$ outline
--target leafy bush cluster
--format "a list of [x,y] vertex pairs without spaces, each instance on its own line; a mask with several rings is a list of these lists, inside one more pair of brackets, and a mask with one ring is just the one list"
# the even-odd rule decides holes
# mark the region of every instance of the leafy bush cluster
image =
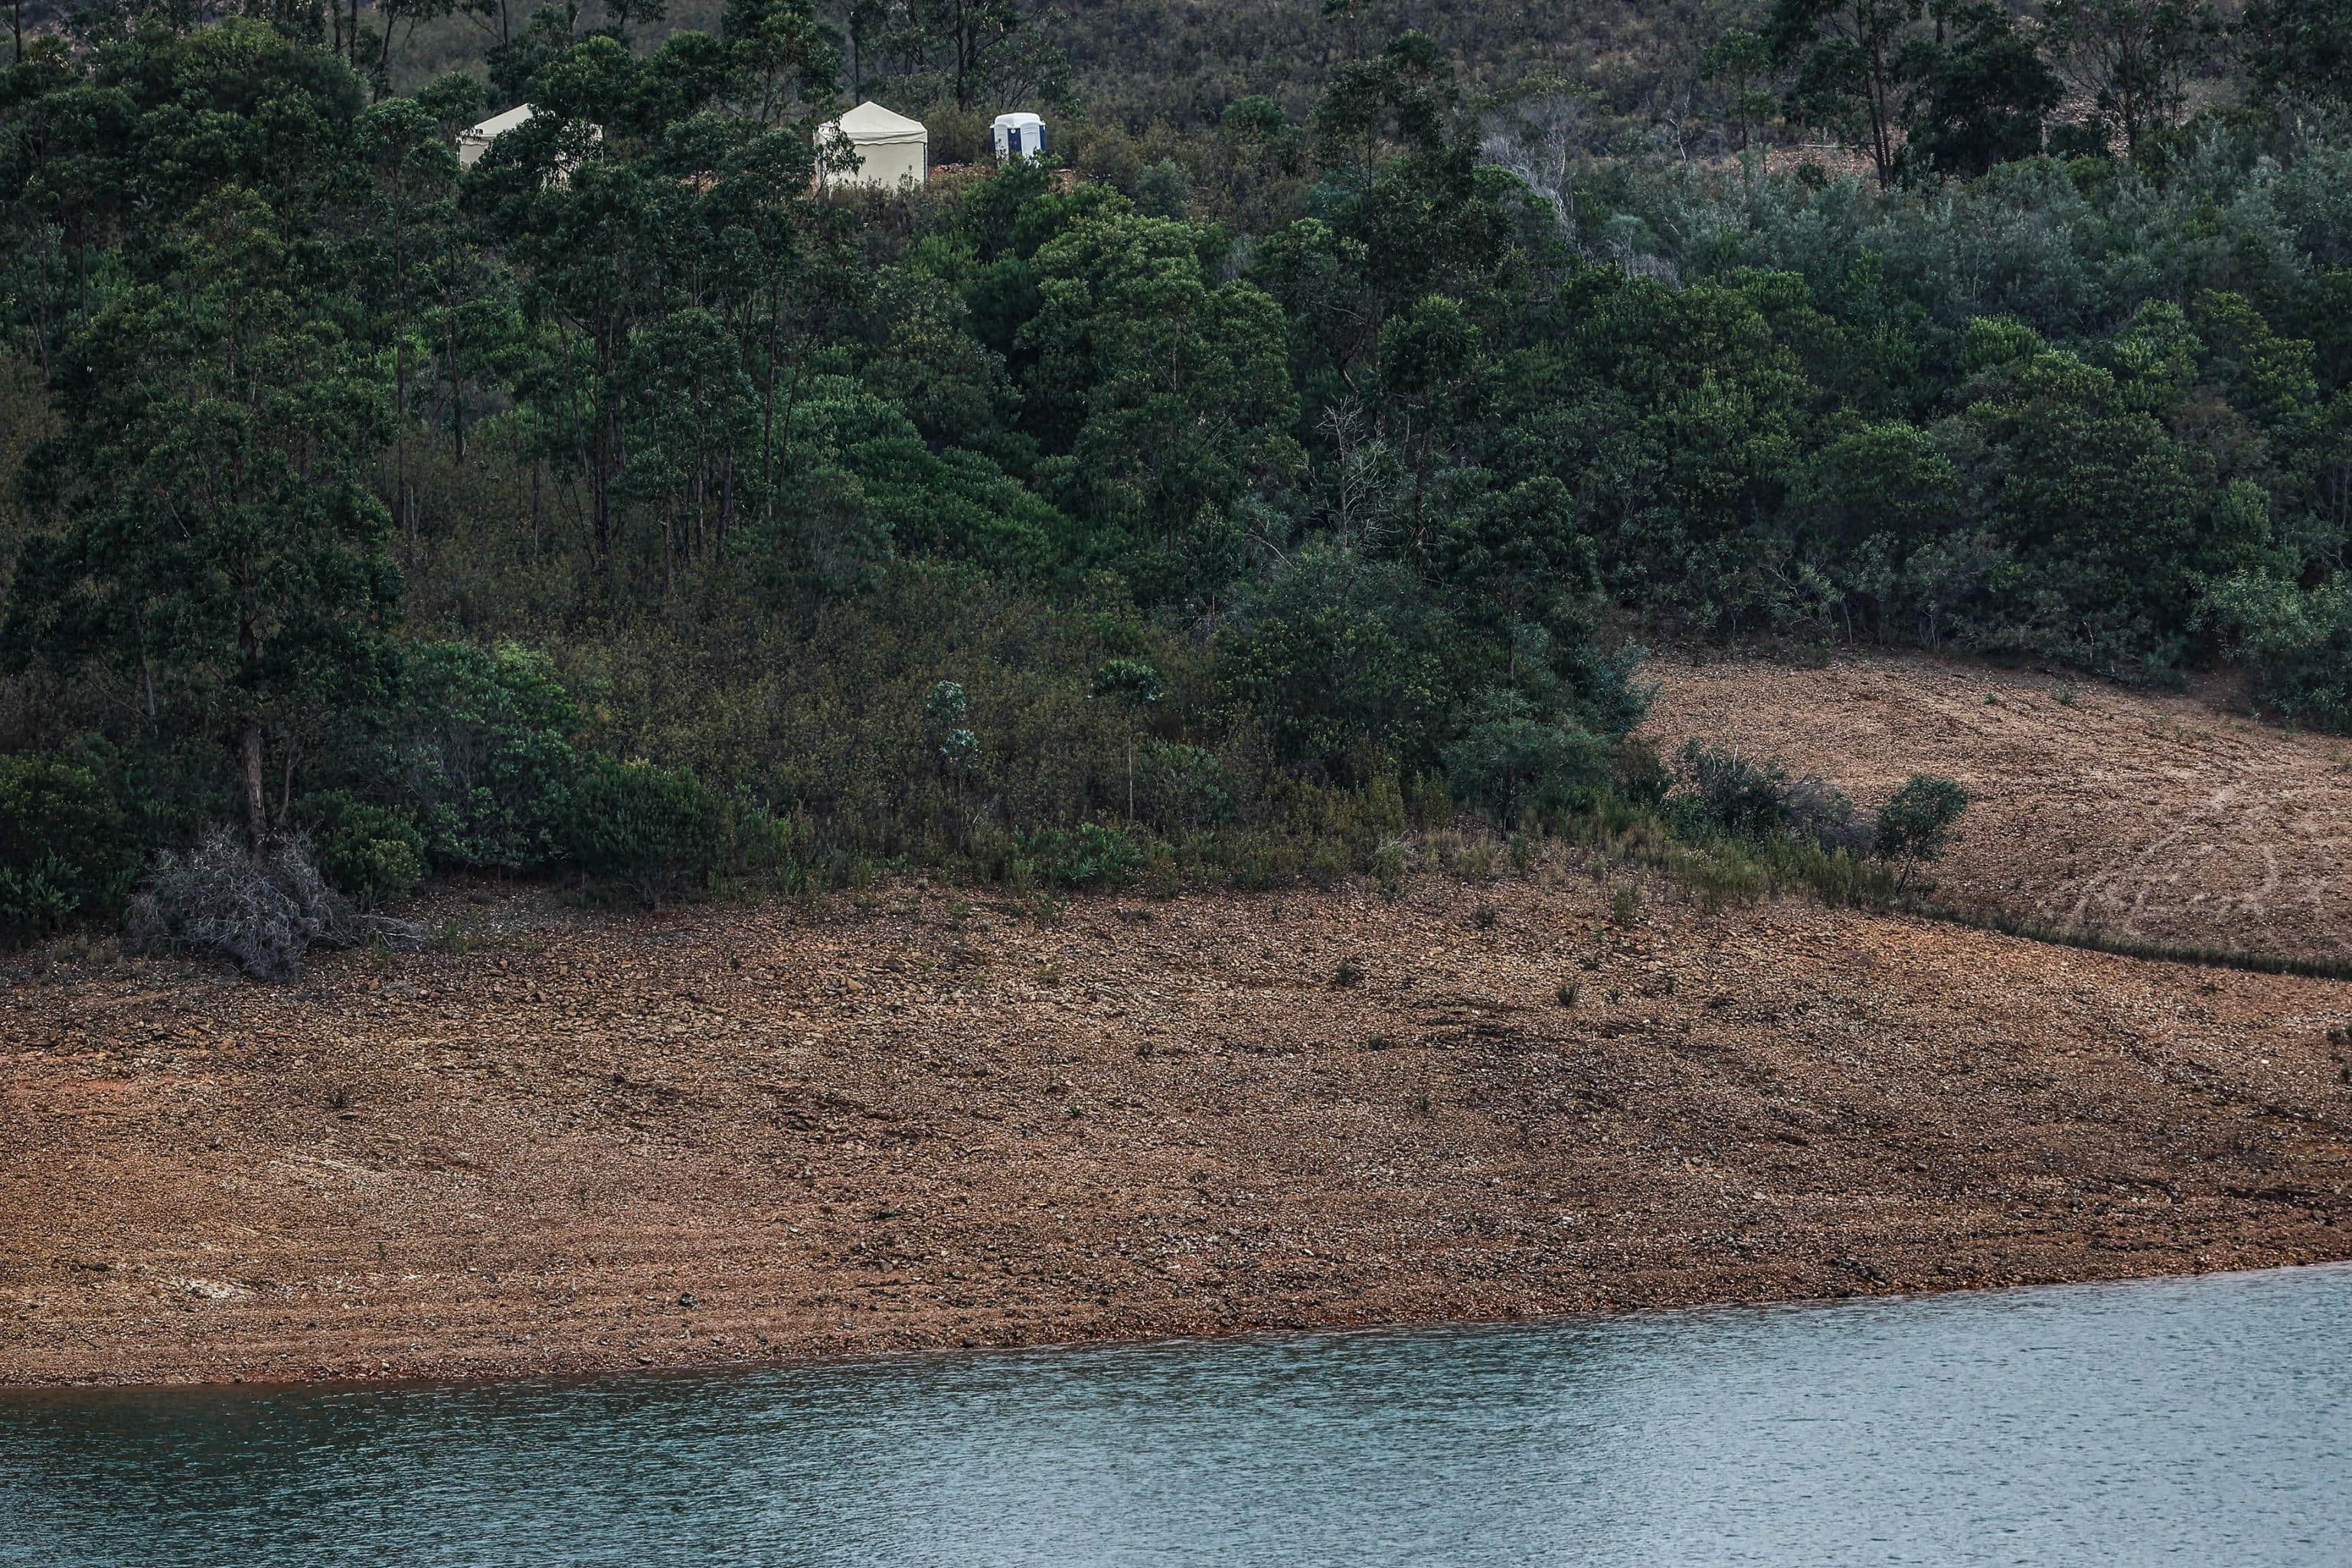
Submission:
[[138,850],[115,799],[87,769],[56,758],[37,756],[0,757],[0,942],[23,942],[50,934],[80,917],[111,913],[127,895],[138,865]]
[[543,656],[508,642],[483,648],[458,643],[425,643],[403,650],[398,698],[383,712],[353,728],[320,767],[339,775],[340,786],[305,798],[322,873],[364,904],[405,896],[434,868],[528,874],[566,869],[629,892],[654,907],[738,875],[786,872],[805,847],[792,827],[687,770],[614,757],[578,744],[587,721]]
[[1791,777],[1782,764],[1691,740],[1677,753],[1675,790],[1664,797],[1664,811],[1681,836],[1694,841],[1729,837],[1760,845],[1790,840],[1852,861],[1868,856],[1901,867],[1897,889],[1916,865],[1941,857],[1969,801],[1958,783],[1937,774],[1913,774],[1874,816],[1858,813],[1853,802],[1833,785],[1811,776]]

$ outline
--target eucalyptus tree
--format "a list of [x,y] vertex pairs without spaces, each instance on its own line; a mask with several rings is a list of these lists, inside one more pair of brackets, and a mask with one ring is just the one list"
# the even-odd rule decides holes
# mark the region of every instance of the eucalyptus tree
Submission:
[[1924,0],[1775,0],[1769,27],[1776,57],[1796,71],[1788,97],[1788,117],[1800,122],[1831,128],[1868,152],[1879,184],[1891,184],[1897,169],[1900,121],[1918,58],[1910,47],[1919,38]]
[[1290,433],[1298,411],[1284,350],[1284,321],[1274,300],[1245,281],[1215,282],[1213,268],[1223,237],[1183,223],[1122,215],[1082,222],[1036,253],[1041,307],[1021,334],[1037,358],[1027,382],[1038,431],[1052,452],[1048,482],[1072,511],[1097,528],[1097,551],[1128,564],[1144,595],[1164,602],[1213,598],[1239,567],[1249,542],[1239,514],[1251,489],[1293,473],[1303,458]]
[[2248,0],[2238,27],[2241,55],[2252,81],[2263,90],[2340,105],[2352,98],[2352,0]]
[[1909,74],[1915,85],[1904,110],[1906,160],[1948,174],[1980,175],[2000,162],[2036,155],[2042,150],[2043,121],[2059,105],[2065,89],[2038,47],[2038,37],[1993,0],[1933,0],[1936,37],[1913,43]]
[[2111,134],[2120,139],[2126,155],[2137,154],[2145,137],[2176,123],[2184,110],[2189,76],[2211,58],[2223,33],[2221,17],[2210,0],[2049,0],[2046,28],[2062,73],[2085,97]]
[[173,235],[179,264],[160,279],[115,287],[69,347],[52,389],[64,427],[36,457],[37,510],[46,525],[26,547],[1,637],[12,665],[82,672],[118,686],[149,731],[210,735],[227,749],[248,841],[259,849],[289,811],[304,760],[341,709],[381,702],[391,672],[388,630],[396,613],[400,580],[383,550],[389,521],[367,473],[386,436],[386,388],[372,354],[342,329],[343,303],[315,292],[286,220],[257,194],[232,185],[205,199]]
[[918,39],[940,80],[943,95],[962,111],[988,102],[1010,107],[1014,100],[1032,97],[1049,103],[1066,103],[1071,95],[1067,58],[1045,36],[1042,24],[1047,18],[1018,0],[909,0],[909,33]]
[[391,508],[395,527],[406,530],[414,544],[418,511],[410,487],[411,389],[427,354],[424,315],[429,301],[446,289],[440,275],[450,267],[453,245],[448,233],[459,223],[454,193],[457,169],[455,152],[431,110],[413,100],[396,99],[372,107],[354,122],[357,161],[368,176],[346,252],[353,277],[380,324],[379,341],[388,341],[392,354],[394,470]]

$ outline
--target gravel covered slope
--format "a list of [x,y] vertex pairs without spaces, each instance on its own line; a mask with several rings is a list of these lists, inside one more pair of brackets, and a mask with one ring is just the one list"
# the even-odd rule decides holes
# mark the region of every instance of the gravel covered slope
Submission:
[[1844,657],[1814,669],[1738,660],[1698,665],[1661,658],[1644,671],[1661,686],[1646,731],[1667,752],[1690,737],[1785,760],[1796,772],[1820,773],[1874,805],[1913,772],[1941,772],[1960,780],[1975,797],[1956,851],[1937,874],[1947,901],[2039,925],[2171,945],[2330,961],[2352,960],[2352,741],[2294,731],[2240,716],[2221,698],[2140,692],[2069,677],[1890,655]]
[[320,963],[303,986],[270,989],[190,965],[121,962],[16,983],[0,1016],[0,1383],[445,1374],[733,1362],[803,1354],[1543,1312],[2115,1276],[2352,1257],[2352,1051],[2328,1037],[2352,1016],[2352,985],[2151,963],[1788,902],[1714,918],[1654,893],[1633,931],[1604,929],[1598,885],[1562,868],[1482,889],[1431,880],[1394,907],[1360,893],[1077,902],[1049,922],[911,889],[826,914],[716,905],[656,920],[590,919],[507,894],[472,914],[493,936],[471,952]]

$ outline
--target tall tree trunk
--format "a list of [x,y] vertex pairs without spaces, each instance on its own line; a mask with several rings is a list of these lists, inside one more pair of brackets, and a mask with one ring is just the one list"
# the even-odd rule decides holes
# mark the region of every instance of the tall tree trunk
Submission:
[[591,491],[593,545],[600,567],[608,565],[614,556],[610,489],[613,458],[612,427],[615,420],[611,402],[617,354],[609,339],[599,342],[597,348],[597,380],[591,427]]
[[411,500],[406,462],[407,428],[406,413],[408,378],[405,333],[395,340],[395,417],[397,431],[395,445],[395,503],[397,522],[404,529],[412,562],[415,556],[418,532],[415,511]]
[[250,849],[257,858],[268,838],[269,822],[265,791],[264,737],[262,723],[257,716],[248,716],[243,722],[238,735],[247,842]]
[[281,783],[276,820],[282,823],[290,821],[292,787],[301,752],[299,745],[290,742],[284,747],[284,754],[280,764]]
[[779,274],[774,279],[770,289],[770,314],[767,351],[763,376],[762,449],[762,522],[772,521],[775,489],[774,439],[777,407],[777,364],[780,349],[782,279]]
[[445,292],[446,335],[444,354],[448,371],[455,459],[462,466],[466,458],[465,410],[463,397],[463,373],[460,359],[460,344],[457,327],[458,314],[456,300]]
[[970,110],[967,79],[972,30],[968,5],[959,5],[953,33],[954,68],[954,94],[959,110]]
[[736,457],[731,448],[725,458],[722,472],[719,499],[713,533],[714,549],[724,548],[731,527],[734,505],[736,472]]
[[1874,42],[1870,48],[1869,93],[1873,161],[1877,182],[1883,191],[1891,184],[1894,171],[1894,151],[1892,145],[1893,91],[1884,46]]
[[[264,782],[264,730],[258,712],[248,712],[242,720],[236,738],[242,774],[244,803],[248,846],[257,857],[268,838],[269,826]],[[257,588],[250,564],[238,573],[236,586],[244,606],[239,617],[237,637],[240,665],[247,681],[246,692],[249,700],[258,689],[257,679],[263,667],[263,642],[256,603]]]

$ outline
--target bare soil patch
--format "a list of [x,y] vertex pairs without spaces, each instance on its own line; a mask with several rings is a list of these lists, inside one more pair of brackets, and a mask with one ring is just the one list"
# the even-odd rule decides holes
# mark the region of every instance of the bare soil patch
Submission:
[[519,899],[480,912],[506,933],[471,952],[327,961],[296,988],[153,960],[18,980],[0,1018],[0,1384],[438,1375],[737,1363],[797,1356],[1938,1289],[2287,1263],[2352,1254],[2352,1051],[2329,1035],[2352,1021],[2352,984],[2158,964],[1790,902],[1712,918],[1656,890],[1634,928],[1610,928],[1599,883],[1559,867],[1488,889],[1427,882],[1395,907],[1350,892],[1145,903],[1088,898],[1047,922],[912,889],[828,914],[717,906],[657,919],[585,919]]
[[1813,669],[1743,660],[1698,665],[1660,659],[1646,672],[1663,683],[1646,731],[1666,752],[1689,737],[1783,759],[1794,771],[1818,773],[1874,805],[1914,772],[1939,772],[1961,781],[1974,799],[1958,844],[1937,871],[1939,897],[1957,907],[2053,929],[2172,945],[2327,961],[2352,959],[2352,742],[2287,730],[2242,716],[2221,696],[2147,693],[2058,676],[1898,656],[1850,656]]

